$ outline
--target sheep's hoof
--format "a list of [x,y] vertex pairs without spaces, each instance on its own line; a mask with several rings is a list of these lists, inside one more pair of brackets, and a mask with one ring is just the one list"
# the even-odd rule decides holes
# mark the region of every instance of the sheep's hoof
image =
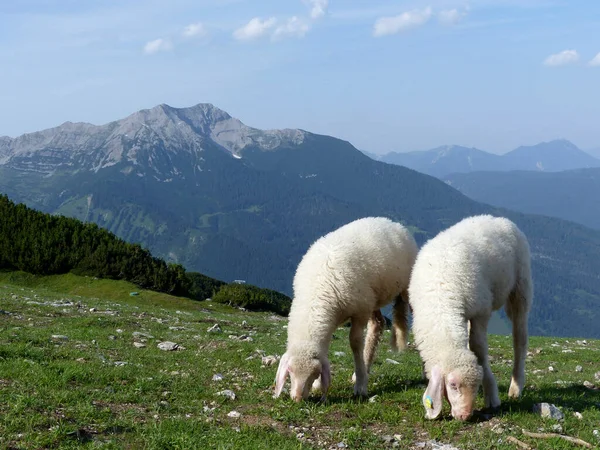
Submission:
[[511,381],[510,389],[509,387],[508,397],[514,399],[520,398],[522,390],[516,383],[512,382]]

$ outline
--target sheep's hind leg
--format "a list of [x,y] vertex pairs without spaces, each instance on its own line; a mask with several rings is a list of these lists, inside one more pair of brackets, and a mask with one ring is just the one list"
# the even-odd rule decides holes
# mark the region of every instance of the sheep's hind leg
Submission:
[[350,344],[353,353],[355,366],[355,373],[356,381],[354,387],[354,396],[366,397],[367,395],[368,374],[363,352],[364,352],[364,328],[366,324],[365,321],[356,318],[352,318],[350,332],[349,336]]
[[393,307],[393,314],[391,340],[391,346],[394,351],[401,351],[406,349],[408,334],[408,318],[409,312],[408,293],[406,290],[396,297]]
[[488,356],[487,327],[489,318],[483,318],[479,317],[470,321],[470,325],[469,344],[470,348],[476,355],[479,363],[483,369],[483,387],[485,403],[485,408],[498,408],[501,404],[499,397],[498,389],[496,381],[491,369]]

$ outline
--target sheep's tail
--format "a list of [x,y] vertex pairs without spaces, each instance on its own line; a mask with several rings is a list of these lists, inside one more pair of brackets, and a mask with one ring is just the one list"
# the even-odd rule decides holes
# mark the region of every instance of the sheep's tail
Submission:
[[408,293],[406,290],[396,297],[393,308],[392,332],[391,339],[391,346],[393,350],[397,352],[405,350],[407,346],[409,329],[408,328],[409,302],[408,304]]

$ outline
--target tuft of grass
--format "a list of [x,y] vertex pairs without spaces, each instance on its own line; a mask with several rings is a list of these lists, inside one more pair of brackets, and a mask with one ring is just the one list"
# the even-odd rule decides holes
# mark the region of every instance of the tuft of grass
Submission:
[[[318,396],[297,405],[285,395],[273,400],[273,382],[277,366],[263,366],[261,355],[282,355],[287,337],[286,319],[267,313],[251,313],[216,304],[189,300],[141,290],[128,283],[67,275],[40,277],[19,273],[0,273],[0,448],[70,448],[187,449],[191,448],[248,449],[349,448],[355,449],[432,447],[433,440],[463,449],[516,449],[506,438],[512,435],[538,449],[570,449],[579,447],[560,439],[541,440],[524,436],[521,430],[552,432],[555,421],[543,419],[532,412],[533,404],[546,401],[560,407],[564,414],[563,433],[580,438],[597,446],[600,442],[592,430],[600,428],[600,391],[584,387],[584,381],[597,384],[593,373],[600,371],[600,341],[531,337],[527,369],[527,387],[520,401],[508,401],[507,393],[512,363],[511,337],[490,335],[490,355],[503,400],[501,411],[493,417],[462,423],[448,419],[449,407],[445,405],[445,420],[427,421],[420,400],[425,387],[419,355],[412,347],[400,355],[389,350],[389,331],[379,346],[369,383],[369,396],[378,395],[373,402],[351,398],[353,364],[346,327],[336,329],[330,353],[333,381],[326,405],[317,403]],[[186,349],[166,352],[156,346],[163,341],[175,342]],[[228,388],[237,396],[233,401],[216,394]],[[223,333],[207,333],[207,329],[218,322]],[[227,416],[233,410],[242,414],[238,419]],[[213,381],[214,374],[222,374],[223,381]],[[135,298],[128,294],[134,290],[141,294]],[[387,363],[386,358],[395,359],[399,364]],[[582,421],[574,416],[574,412],[583,414]],[[138,349],[133,342],[146,345]],[[481,395],[477,407],[483,407]]]

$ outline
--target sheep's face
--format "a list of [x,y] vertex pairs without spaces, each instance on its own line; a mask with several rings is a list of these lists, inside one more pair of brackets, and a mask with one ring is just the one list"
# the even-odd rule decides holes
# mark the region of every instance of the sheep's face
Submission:
[[291,383],[290,395],[292,399],[298,402],[299,401],[307,399],[314,381],[318,379],[321,375],[321,364],[319,360],[315,358],[308,361],[302,361],[292,358],[290,364],[289,371]]
[[330,368],[328,360],[322,362],[317,358],[306,358],[291,356],[286,352],[281,358],[275,380],[276,384],[274,397],[278,398],[289,373],[291,381],[290,395],[292,399],[298,402],[307,399],[309,395],[314,382],[320,378],[320,386],[322,393],[322,398],[324,401],[330,382]]
[[451,406],[451,413],[454,418],[463,421],[469,419],[472,415],[478,390],[482,380],[483,372],[481,366],[476,365],[467,371],[456,369],[444,376],[440,367],[435,365],[432,369],[428,387],[423,396],[423,404],[425,408],[427,418],[434,419],[438,417],[442,411],[443,397],[447,399]]
[[460,373],[461,372],[457,370],[449,373],[446,377],[445,382],[446,397],[451,405],[451,413],[454,418],[463,421],[469,419],[473,412],[478,390],[481,383],[481,376],[477,375],[471,377],[467,377]]

